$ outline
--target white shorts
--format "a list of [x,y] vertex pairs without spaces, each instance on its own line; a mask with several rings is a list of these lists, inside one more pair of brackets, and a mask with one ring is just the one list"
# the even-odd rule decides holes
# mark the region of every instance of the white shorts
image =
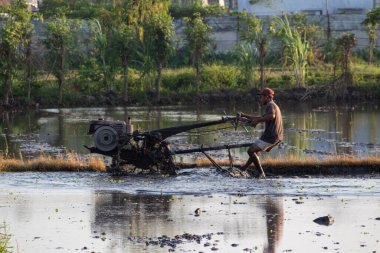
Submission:
[[269,148],[274,146],[275,145],[277,144],[269,143],[268,143],[260,139],[257,140],[253,143],[255,144],[263,151],[265,151]]

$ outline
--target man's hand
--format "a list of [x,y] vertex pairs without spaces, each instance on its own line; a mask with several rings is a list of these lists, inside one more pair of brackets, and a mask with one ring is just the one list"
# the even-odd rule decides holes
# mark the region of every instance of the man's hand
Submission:
[[245,114],[242,112],[237,112],[236,114],[238,118],[245,118]]
[[258,120],[253,120],[250,122],[251,126],[255,128],[259,122]]

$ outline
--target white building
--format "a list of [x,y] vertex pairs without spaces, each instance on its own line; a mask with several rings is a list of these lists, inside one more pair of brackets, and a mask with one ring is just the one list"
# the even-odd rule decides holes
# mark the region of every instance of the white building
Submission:
[[[217,5],[225,7],[228,9],[237,9],[238,0],[202,0],[203,7],[204,6],[213,5]],[[176,4],[185,5],[183,6],[193,4],[195,1],[196,0],[172,0],[172,3]]]
[[297,12],[303,12],[307,14],[314,15],[339,14],[365,14],[369,10],[380,4],[380,0],[238,0],[238,10],[256,14],[258,16],[280,15],[283,13],[291,14]]

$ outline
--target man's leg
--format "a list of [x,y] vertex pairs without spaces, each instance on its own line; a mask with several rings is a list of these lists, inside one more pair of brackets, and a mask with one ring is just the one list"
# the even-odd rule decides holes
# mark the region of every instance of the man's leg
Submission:
[[261,165],[260,160],[257,154],[258,152],[262,151],[260,147],[259,147],[255,144],[253,144],[248,150],[247,152],[249,156],[249,158],[245,165],[241,168],[244,169],[248,169],[250,164],[253,162],[257,170],[261,171],[263,177],[265,178],[265,174]]
[[259,147],[255,144],[253,144],[248,150],[247,152],[249,156],[249,158],[246,163],[242,168],[243,170],[248,169],[252,162],[254,162],[255,166],[256,166],[255,160],[258,160],[252,155],[254,154],[262,150],[261,149],[260,147]]
[[261,165],[260,160],[257,154],[258,153],[253,153],[252,155],[254,166],[255,164],[256,170],[257,168],[260,172],[261,171],[263,179],[264,178],[266,178],[264,171]]

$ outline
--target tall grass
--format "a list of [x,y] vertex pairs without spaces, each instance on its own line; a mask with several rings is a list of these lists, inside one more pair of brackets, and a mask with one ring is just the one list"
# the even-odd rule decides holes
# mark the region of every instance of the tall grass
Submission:
[[0,172],[24,172],[28,171],[51,172],[65,171],[68,172],[82,172],[87,171],[91,172],[100,171],[105,171],[105,165],[103,161],[100,157],[91,156],[91,157],[85,159],[78,155],[79,154],[70,153],[65,155],[65,157],[62,156],[54,157],[46,155],[43,155],[34,159],[26,161],[10,158],[6,158],[0,157]]

